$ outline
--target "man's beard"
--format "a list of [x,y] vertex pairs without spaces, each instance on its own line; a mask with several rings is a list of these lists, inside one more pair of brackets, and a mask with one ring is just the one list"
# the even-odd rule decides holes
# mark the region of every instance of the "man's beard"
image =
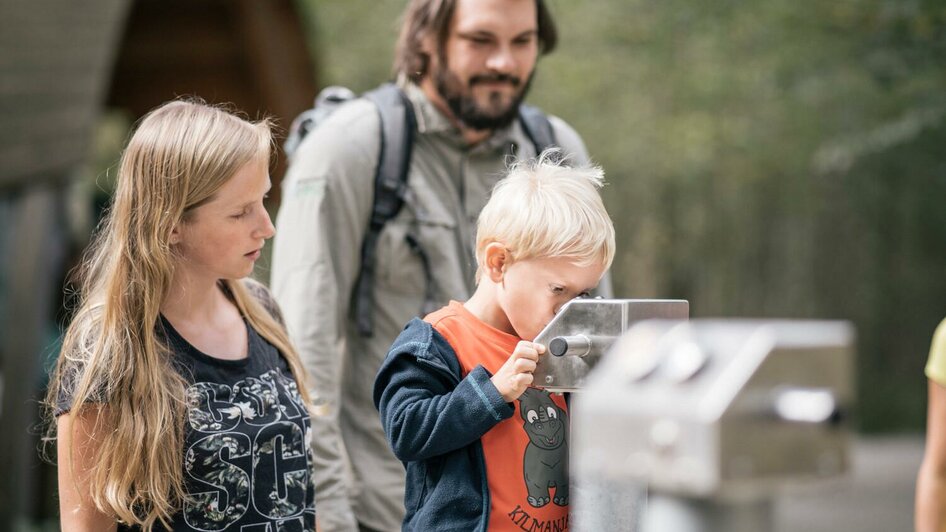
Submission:
[[[524,85],[521,78],[505,74],[485,74],[473,76],[465,88],[459,78],[442,65],[436,69],[435,78],[436,89],[456,118],[465,126],[475,130],[496,130],[508,126],[517,118],[520,105],[529,91],[533,77],[531,72]],[[508,82],[515,88],[520,90],[513,95],[508,107],[496,110],[484,109],[476,101],[472,93],[473,87],[480,82]],[[491,94],[490,99],[497,99],[503,97],[498,94]]]

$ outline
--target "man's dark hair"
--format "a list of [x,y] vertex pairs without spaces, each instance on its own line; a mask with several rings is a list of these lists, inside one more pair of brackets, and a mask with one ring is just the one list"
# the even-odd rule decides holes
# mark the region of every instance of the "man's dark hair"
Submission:
[[[405,76],[416,84],[428,73],[430,58],[422,49],[422,40],[429,34],[435,35],[439,53],[443,58],[443,48],[449,32],[450,23],[458,0],[411,0],[404,13],[402,25],[395,52],[394,71],[395,76]],[[551,52],[557,44],[557,32],[554,21],[544,0],[535,0],[537,11],[537,35],[540,53],[544,55]]]

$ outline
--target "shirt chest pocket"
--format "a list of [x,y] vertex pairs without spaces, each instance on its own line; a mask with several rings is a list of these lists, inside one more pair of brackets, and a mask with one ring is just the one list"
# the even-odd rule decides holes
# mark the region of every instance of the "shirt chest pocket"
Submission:
[[452,263],[462,260],[457,255],[457,222],[442,213],[415,212],[405,205],[398,216],[386,224],[379,237],[377,252],[377,283],[380,288],[396,293],[415,296],[419,301],[426,295],[437,297],[437,287],[432,285],[435,270],[442,272],[444,268],[453,269]]

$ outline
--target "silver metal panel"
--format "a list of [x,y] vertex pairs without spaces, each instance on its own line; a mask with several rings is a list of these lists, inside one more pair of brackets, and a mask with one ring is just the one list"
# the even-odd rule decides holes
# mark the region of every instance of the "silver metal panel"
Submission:
[[763,497],[780,484],[837,475],[848,469],[848,414],[853,404],[853,329],[844,322],[698,320],[686,322],[651,321],[635,325],[603,358],[573,402],[573,450],[576,475],[584,479],[631,480],[647,484],[656,492],[691,497],[743,500]]
[[687,319],[689,315],[689,303],[684,300],[610,299],[575,299],[564,305],[549,324],[539,334],[534,341],[549,346],[553,339],[564,337],[585,337],[582,349],[560,357],[548,353],[540,359],[535,372],[535,385],[557,392],[575,391],[580,388],[584,379],[608,348],[636,322],[651,319]]

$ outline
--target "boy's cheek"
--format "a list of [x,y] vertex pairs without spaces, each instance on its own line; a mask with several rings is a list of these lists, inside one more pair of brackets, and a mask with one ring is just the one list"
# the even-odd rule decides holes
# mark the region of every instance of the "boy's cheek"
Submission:
[[524,340],[533,341],[539,334],[548,324],[551,320],[551,318],[546,320],[542,320],[535,322],[528,334],[529,338],[523,338]]

